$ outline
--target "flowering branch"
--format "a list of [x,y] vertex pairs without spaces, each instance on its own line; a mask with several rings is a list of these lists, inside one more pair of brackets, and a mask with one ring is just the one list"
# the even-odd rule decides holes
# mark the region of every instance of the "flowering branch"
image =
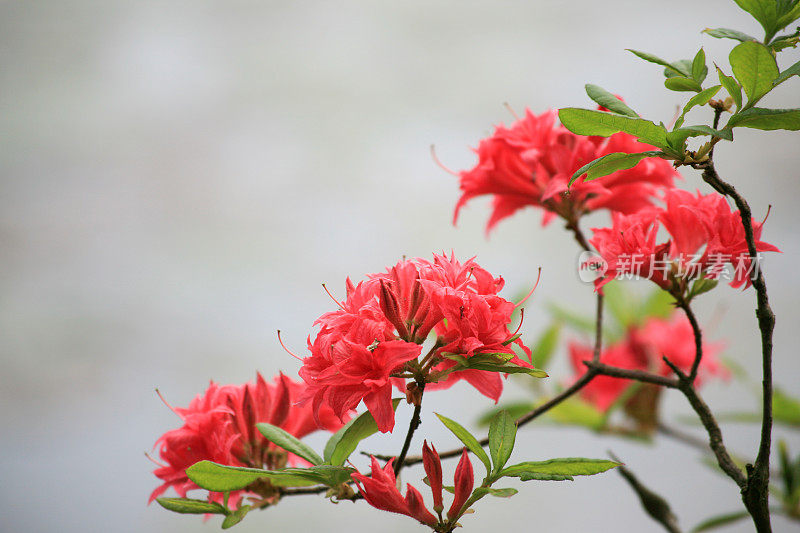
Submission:
[[[770,531],[770,521],[768,503],[769,461],[771,445],[773,387],[772,382],[772,357],[775,316],[769,304],[767,289],[763,273],[756,262],[756,277],[751,281],[756,291],[757,308],[756,313],[761,336],[762,354],[762,414],[761,437],[757,456],[754,464],[748,466],[747,479],[744,484],[740,484],[745,505],[752,515],[759,531]],[[757,251],[750,207],[748,203],[733,186],[720,178],[716,171],[711,152],[707,161],[694,167],[702,170],[702,179],[718,192],[733,199],[739,211],[749,254],[753,258],[757,257]],[[721,110],[716,109],[714,123],[718,123]]]

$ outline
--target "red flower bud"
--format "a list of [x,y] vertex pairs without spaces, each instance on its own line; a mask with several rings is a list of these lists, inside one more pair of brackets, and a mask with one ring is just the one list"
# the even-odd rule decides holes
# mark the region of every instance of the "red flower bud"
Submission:
[[472,466],[465,447],[456,469],[455,476],[455,491],[454,500],[447,514],[450,520],[456,519],[460,516],[462,507],[471,494],[474,484],[474,478]]

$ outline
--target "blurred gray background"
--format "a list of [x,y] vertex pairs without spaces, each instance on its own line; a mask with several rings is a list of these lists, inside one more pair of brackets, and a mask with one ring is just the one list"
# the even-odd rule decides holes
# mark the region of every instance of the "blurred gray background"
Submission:
[[[543,279],[528,309],[524,332],[530,341],[547,325],[546,302],[592,311],[593,293],[575,275],[576,246],[557,222],[542,230],[539,212],[529,209],[500,224],[489,240],[483,237],[489,199],[475,201],[463,212],[458,229],[451,224],[458,182],[431,162],[428,145],[454,170],[474,164],[470,149],[498,123],[512,121],[504,101],[518,111],[591,105],[582,88],[589,81],[620,94],[642,114],[668,122],[684,96],[663,90],[661,70],[623,51],[629,46],[672,59],[691,57],[702,44],[709,58],[725,68],[731,43],[700,35],[704,26],[732,27],[759,34],[756,23],[729,1],[600,2],[582,1],[232,2],[35,1],[0,3],[0,523],[1,531],[215,531],[219,520],[173,515],[145,501],[157,482],[144,455],[159,435],[181,423],[155,396],[155,386],[175,405],[185,405],[212,380],[239,383],[253,378],[255,371],[296,373],[299,364],[279,348],[274,331],[282,328],[287,344],[301,352],[315,317],[333,308],[320,283],[343,295],[344,278],[384,269],[404,255],[429,257],[432,251],[452,250],[507,278],[507,298],[531,286],[540,265]],[[796,394],[800,365],[797,355],[800,286],[797,275],[800,177],[797,135],[742,130],[735,145],[718,145],[718,169],[750,199],[757,219],[773,206],[763,237],[783,249],[764,263],[776,316],[776,383]],[[594,436],[585,431],[533,425],[521,432],[516,454],[521,459],[603,455],[611,448],[651,486],[668,498],[686,529],[712,514],[741,508],[734,484],[699,464],[699,452],[667,440],[647,445]],[[510,527],[548,531],[657,531],[618,474],[613,473],[568,483],[528,483],[514,499],[487,499],[463,522],[469,532]],[[303,497],[248,517],[237,531],[362,531],[379,523],[388,531],[420,530],[408,518],[379,513],[361,503],[332,505],[321,498]],[[759,380],[753,292],[721,287],[701,300],[698,311],[712,339],[726,339],[730,355]],[[466,385],[427,397],[422,430],[443,450],[456,443],[432,415],[433,409],[468,423],[491,403]],[[753,410],[758,405],[750,389],[737,384],[713,383],[704,392],[715,410]],[[726,424],[723,429],[730,447],[744,455],[754,454],[755,426]],[[798,107],[796,78],[764,102],[771,107]],[[681,397],[668,393],[664,410],[668,421],[691,412]],[[400,435],[368,441],[371,451],[399,450]],[[689,171],[683,187],[708,191],[696,173]],[[562,356],[550,378],[562,382],[569,376]],[[777,428],[797,454],[799,436]],[[507,398],[524,398],[524,389],[511,384]],[[796,62],[799,53],[790,50],[780,66]],[[788,522],[775,519],[776,531],[792,529]],[[419,471],[410,470],[407,479],[419,486]],[[708,121],[708,110],[698,110],[692,117]],[[407,408],[397,418],[401,428],[408,422]],[[601,215],[585,225],[606,224]],[[747,523],[729,531],[751,531]]]

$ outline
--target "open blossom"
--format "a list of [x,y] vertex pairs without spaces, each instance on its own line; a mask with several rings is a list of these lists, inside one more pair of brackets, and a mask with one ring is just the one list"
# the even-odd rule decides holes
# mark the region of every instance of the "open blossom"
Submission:
[[[318,413],[312,414],[310,406],[298,407],[295,403],[305,387],[282,374],[276,377],[273,383],[266,382],[259,372],[255,383],[220,386],[212,381],[205,393],[194,398],[187,408],[173,408],[174,412],[183,420],[183,426],[165,433],[155,442],[162,463],[153,473],[164,482],[149,496],[151,502],[171,487],[183,498],[189,490],[199,488],[186,476],[185,469],[200,461],[207,460],[226,465],[273,469],[285,466],[287,462],[303,462],[303,460],[287,453],[270,442],[257,431],[255,424],[263,422],[278,426],[299,438],[321,428],[331,431],[337,430],[343,424],[329,407],[322,407]],[[235,507],[247,491],[235,491],[230,494],[229,504]],[[208,500],[223,502],[223,494],[211,492]]]
[[[393,385],[402,390],[405,385],[404,372],[412,372],[417,380],[436,381],[427,379],[438,374],[442,377],[441,383],[431,383],[431,389],[446,387],[463,378],[484,394],[496,400],[502,389],[502,381],[497,373],[479,370],[458,370],[447,372],[456,364],[443,356],[455,354],[468,358],[480,353],[506,353],[513,364],[531,367],[530,363],[518,358],[512,348],[514,344],[529,355],[531,351],[517,339],[509,341],[512,335],[508,328],[515,305],[497,295],[504,284],[503,278],[493,276],[471,259],[462,263],[451,256],[434,254],[433,260],[405,259],[381,273],[372,274],[356,285],[348,279],[346,300],[337,303],[341,309],[322,315],[316,322],[320,329],[313,342],[309,336],[308,347],[311,355],[304,359],[300,374],[308,386],[300,402],[311,402],[314,408],[328,404],[337,415],[345,413],[363,401],[383,433],[394,428],[394,412],[391,402],[391,389]],[[419,359],[423,343],[432,335],[436,336],[435,347],[424,362]]]
[[[630,327],[625,338],[606,347],[601,354],[599,362],[615,367],[648,371],[668,376],[673,372],[662,359],[666,357],[679,368],[685,372],[689,372],[695,358],[695,347],[693,331],[691,325],[686,317],[676,312],[670,320],[651,318],[641,325]],[[601,375],[596,377],[580,391],[581,396],[601,410],[607,410],[633,382],[625,379]],[[703,357],[698,368],[697,384],[699,385],[709,377],[716,376],[727,377],[727,371],[718,361],[716,356],[722,348],[722,344],[703,342]],[[593,350],[591,346],[571,342],[569,346],[570,359],[577,378],[587,370],[582,361],[592,360]]]
[[[609,266],[604,277],[595,281],[598,288],[617,277],[635,275],[652,280],[665,290],[682,293],[691,279],[705,278],[718,279],[725,275],[723,268],[731,264],[730,286],[747,288],[758,265],[749,255],[739,212],[731,210],[723,196],[717,193],[694,195],[687,191],[672,189],[665,194],[665,208],[652,207],[631,215],[614,215],[612,228],[593,228],[594,235],[590,241]],[[760,240],[763,223],[752,221],[757,252],[780,251],[777,247]],[[657,242],[657,233],[662,225],[670,237],[665,242]]]
[[[421,494],[413,485],[407,484],[405,498],[399,491],[391,460],[382,468],[376,459],[372,457],[370,477],[356,472],[352,476],[365,500],[375,508],[412,517],[420,522],[433,528],[443,523],[426,508]],[[474,476],[472,466],[465,448],[455,472],[453,501],[447,513],[447,519],[453,524],[461,515],[462,507],[471,494],[474,486]],[[442,469],[440,458],[436,450],[425,442],[423,448],[423,463],[433,497],[435,512],[440,516],[443,509],[443,492]]]
[[509,127],[497,126],[492,136],[482,140],[476,150],[478,161],[473,168],[458,173],[462,194],[455,208],[454,223],[458,217],[461,208],[472,198],[488,194],[493,196],[493,210],[487,225],[487,233],[501,220],[527,205],[544,208],[543,224],[549,223],[556,215],[573,222],[587,212],[604,209],[617,213],[632,214],[650,205],[653,198],[659,191],[671,187],[678,174],[667,161],[655,158],[647,158],[633,168],[615,172],[601,179],[585,182],[582,176],[568,189],[568,183],[574,173],[584,165],[602,156],[616,152],[635,153],[652,150],[651,146],[638,142],[635,137],[625,133],[618,133],[607,138],[576,135],[559,124],[555,109],[536,116],[527,109],[525,115]]

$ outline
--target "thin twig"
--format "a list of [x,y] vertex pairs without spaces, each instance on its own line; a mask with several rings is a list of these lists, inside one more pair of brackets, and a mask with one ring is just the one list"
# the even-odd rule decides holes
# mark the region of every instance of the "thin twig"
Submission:
[[396,477],[403,467],[414,433],[421,423],[420,411],[421,413],[422,396],[424,392],[425,382],[417,382],[419,393],[418,401],[416,403],[403,446],[394,465],[394,473]]

